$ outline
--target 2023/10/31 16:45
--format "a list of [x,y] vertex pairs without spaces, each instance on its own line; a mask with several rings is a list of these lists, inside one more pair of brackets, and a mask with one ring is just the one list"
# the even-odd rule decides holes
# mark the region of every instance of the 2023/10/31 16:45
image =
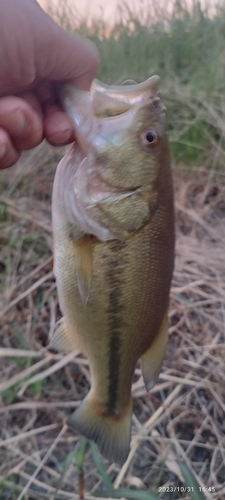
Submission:
[[[187,493],[194,492],[194,489],[196,489],[192,486],[179,486],[181,487],[175,486],[163,486],[158,488],[158,492],[178,492]],[[198,491],[201,492],[212,492],[210,493],[216,492],[216,491],[215,487],[204,487],[198,486]]]

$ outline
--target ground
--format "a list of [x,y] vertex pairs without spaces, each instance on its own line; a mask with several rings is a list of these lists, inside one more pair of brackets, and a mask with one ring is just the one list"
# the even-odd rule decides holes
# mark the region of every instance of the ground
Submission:
[[[88,392],[90,380],[87,361],[81,356],[54,354],[47,351],[48,340],[60,315],[52,267],[51,210],[51,191],[56,165],[63,153],[42,145],[22,159],[18,165],[4,173],[1,178],[0,215],[1,222],[0,241],[0,398],[0,500],[44,499],[55,500],[100,498],[107,489],[107,479],[104,475],[103,465],[115,486],[127,489],[122,498],[151,499],[150,492],[165,500],[191,499],[179,465],[182,461],[198,483],[198,499],[225,500],[224,478],[225,474],[225,370],[225,251],[225,175],[202,169],[191,174],[181,165],[174,167],[174,180],[176,219],[176,263],[171,290],[170,313],[170,336],[164,366],[158,382],[150,393],[146,393],[140,369],[136,369],[133,387],[134,410],[131,453],[122,469],[103,460],[98,464],[99,457],[95,448],[87,446],[83,457],[84,441],[66,426],[66,418]],[[106,497],[115,498],[114,490]],[[203,497],[199,494],[201,487],[204,492]]]

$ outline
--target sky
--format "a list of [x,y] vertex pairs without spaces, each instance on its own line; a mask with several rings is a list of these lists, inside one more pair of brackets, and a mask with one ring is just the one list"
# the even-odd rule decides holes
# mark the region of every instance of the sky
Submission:
[[[47,10],[50,14],[52,10],[62,14],[64,9],[67,13],[71,10],[67,6],[71,6],[72,15],[76,18],[76,12],[77,14],[77,20],[85,21],[87,25],[90,25],[93,18],[104,21],[102,25],[112,27],[116,20],[121,21],[121,19],[130,19],[129,13],[131,12],[141,21],[145,24],[145,20],[154,19],[154,17],[158,18],[159,15],[169,13],[172,5],[177,0],[38,0],[41,6]],[[187,2],[194,0],[183,0]]]
[[[157,17],[162,14],[164,16],[171,13],[175,0],[37,0],[44,9],[48,4],[51,9],[60,5],[62,10],[63,6],[68,4],[74,7],[73,11],[78,12],[78,19],[83,18],[90,24],[90,21],[95,17],[101,20],[104,20],[104,24],[112,26],[118,17],[118,8],[125,6],[138,17],[139,20],[154,19],[154,13]],[[199,1],[203,5],[209,6],[216,2],[214,0],[183,0],[185,5],[191,5],[195,2]],[[127,17],[127,8],[123,9],[123,16]],[[218,0],[222,2],[225,0]],[[117,16],[115,15],[117,10]]]
[[[77,6],[78,11],[85,15],[86,12],[90,15],[88,16],[99,17],[103,11],[104,13],[104,18],[110,21],[113,18],[118,4],[122,4],[122,0],[81,0],[71,0],[75,6]],[[57,3],[65,0],[37,0],[44,9],[47,3],[52,6]],[[134,0],[126,0],[127,4],[132,6]]]

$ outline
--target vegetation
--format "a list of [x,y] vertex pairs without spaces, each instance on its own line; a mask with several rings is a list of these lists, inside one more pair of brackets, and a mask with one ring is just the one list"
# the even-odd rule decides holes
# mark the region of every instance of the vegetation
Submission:
[[[123,3],[118,10],[115,24],[109,28],[104,19],[84,19],[69,0],[60,2],[53,12],[49,1],[49,12],[59,23],[72,32],[77,30],[95,42],[99,49],[102,61],[98,77],[107,83],[121,83],[128,78],[140,81],[156,73],[160,74],[162,95],[168,110],[168,121],[173,157],[177,240],[175,269],[171,292],[170,319],[170,339],[162,373],[150,394],[146,393],[140,369],[136,369],[133,387],[134,410],[131,452],[125,465],[121,468],[102,459],[95,445],[80,437],[66,426],[66,418],[78,405],[89,389],[90,380],[87,361],[81,356],[54,354],[47,351],[48,340],[60,315],[52,267],[51,216],[50,212],[51,192],[55,168],[65,149],[56,150],[44,144],[21,159],[17,166],[1,174],[0,219],[0,500],[93,500],[97,498],[147,500],[221,500],[225,498],[224,362],[225,358],[224,338],[225,282],[224,250],[225,178],[223,171],[225,148],[224,140],[225,124],[225,7],[223,2],[204,5],[196,1],[153,2],[141,0],[130,8]],[[190,177],[190,165],[196,172]]]
[[110,28],[103,19],[84,19],[71,1],[67,0],[59,5],[58,11],[51,12],[50,3],[49,8],[52,16],[64,27],[72,32],[78,32],[86,36],[97,45],[102,61],[97,77],[106,83],[121,83],[128,79],[141,81],[156,73],[161,77],[161,90],[168,112],[168,121],[172,150],[176,162],[183,162],[194,167],[201,165],[210,169],[222,168],[225,162],[225,44],[225,5],[224,1],[212,2],[208,1],[204,4],[199,0],[177,0],[156,2],[140,0],[130,8],[128,3],[122,2],[117,12],[115,24]]

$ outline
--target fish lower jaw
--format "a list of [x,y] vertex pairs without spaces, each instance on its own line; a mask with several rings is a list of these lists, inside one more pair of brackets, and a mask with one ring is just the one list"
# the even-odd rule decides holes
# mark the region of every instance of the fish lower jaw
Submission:
[[99,176],[98,176],[94,178],[89,177],[88,184],[86,190],[86,194],[87,204],[88,208],[99,203],[111,203],[115,201],[119,201],[123,199],[133,195],[141,186],[129,187],[122,187],[114,186],[104,180]]
[[136,193],[139,187],[129,188],[118,188],[109,184],[104,180],[102,178],[99,173],[89,169],[87,158],[85,158],[79,167],[74,177],[73,181],[67,194],[64,198],[67,216],[70,221],[73,224],[84,233],[93,235],[102,242],[115,239],[124,239],[124,235],[108,226],[107,222],[105,223],[101,222],[101,218],[93,216],[93,209],[98,206],[103,204],[108,205],[121,201],[131,196]]
[[108,180],[103,178],[100,172],[95,169],[89,166],[90,160],[87,156],[82,162],[75,175],[74,180],[74,193],[77,198],[83,201],[83,202],[88,208],[99,203],[108,203],[125,198],[125,197],[130,196],[140,187],[138,186],[130,187],[113,186]]

